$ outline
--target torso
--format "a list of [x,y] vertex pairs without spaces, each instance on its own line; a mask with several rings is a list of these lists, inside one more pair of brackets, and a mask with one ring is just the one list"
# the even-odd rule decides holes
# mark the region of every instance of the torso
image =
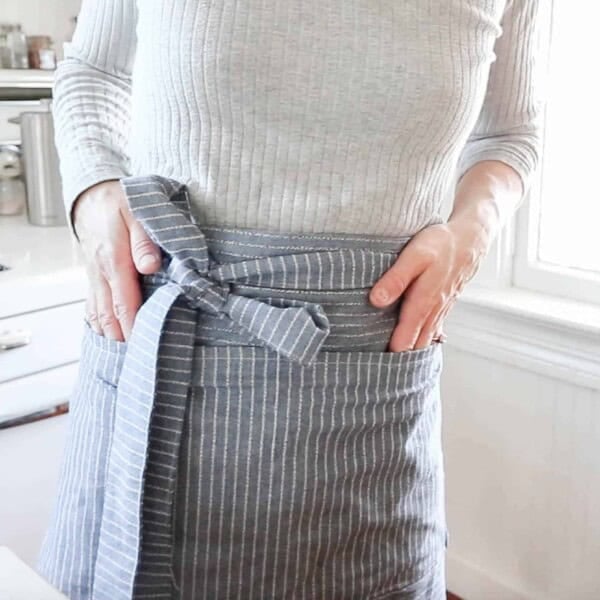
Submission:
[[262,0],[197,2],[147,0],[139,3],[138,42],[133,81],[133,124],[131,153],[134,173],[157,172],[188,183],[198,217],[209,223],[300,232],[359,231],[393,235],[411,233],[440,218],[441,206],[452,185],[456,161],[481,108],[505,0],[338,0],[300,3]]

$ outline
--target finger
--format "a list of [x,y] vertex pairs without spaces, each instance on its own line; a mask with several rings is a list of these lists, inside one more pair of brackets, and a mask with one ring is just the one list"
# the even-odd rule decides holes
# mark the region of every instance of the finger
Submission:
[[101,330],[101,334],[108,338],[123,341],[123,334],[119,322],[114,313],[113,309],[112,292],[107,280],[100,275],[93,283],[95,294],[95,298],[97,319]]
[[120,214],[127,228],[131,254],[135,267],[139,273],[145,274],[149,274],[157,271],[161,264],[161,254],[160,249],[150,238],[142,225],[133,215],[130,209],[125,192],[121,193]]
[[[453,299],[443,307],[441,312],[437,315],[430,328],[432,335],[429,339],[423,341],[421,347],[425,347],[431,344],[435,341],[439,341],[440,338],[445,338],[444,327],[445,321],[449,313],[455,302]],[[417,345],[420,343],[418,340]]]
[[400,352],[413,349],[415,343],[418,338],[423,325],[423,321],[418,312],[414,310],[410,303],[403,301],[400,308],[403,314],[399,319],[390,339],[389,344],[390,351],[395,352]]
[[442,333],[443,325],[444,320],[453,302],[449,301],[441,305],[436,305],[434,309],[430,314],[424,324],[414,345],[414,349],[421,349],[427,347],[432,344],[434,339]]
[[85,304],[85,315],[86,319],[93,331],[102,336],[102,330],[99,324],[95,298],[95,291],[90,284],[88,287],[88,291]]
[[417,245],[413,246],[409,243],[400,253],[393,264],[372,287],[369,293],[369,299],[371,303],[378,307],[383,307],[389,305],[400,297],[409,287],[416,278],[423,273],[431,261],[431,257],[421,246]]
[[132,219],[127,222],[129,228],[130,250],[135,267],[139,273],[146,274],[154,273],[160,268],[161,262],[160,250],[147,234],[140,222],[134,219]]
[[425,348],[432,344],[434,337],[438,334],[441,312],[435,310],[429,317],[421,329],[413,347],[414,350]]
[[112,311],[119,323],[125,339],[128,339],[132,331],[136,314],[142,303],[142,293],[139,279],[139,275],[132,261],[129,261],[113,272],[108,282],[112,296]]
[[[110,230],[110,239],[99,254],[97,262],[102,281],[101,285],[107,285],[110,293],[110,310],[106,309],[106,318],[110,320],[113,315],[118,322],[119,330],[125,339],[129,338],[134,322],[135,316],[142,302],[142,295],[139,274],[134,263],[131,251],[129,231],[123,218],[120,214]],[[115,339],[123,339],[122,336]]]
[[394,330],[390,339],[389,345],[392,351],[402,351],[414,349],[422,330],[426,325],[431,315],[438,312],[441,308],[435,274],[427,273],[417,278],[406,292],[400,304],[398,324]]
[[458,295],[454,295],[450,301],[446,304],[436,323],[435,328],[435,332],[434,337],[440,337],[445,338],[445,331],[444,333],[446,319],[454,306]]

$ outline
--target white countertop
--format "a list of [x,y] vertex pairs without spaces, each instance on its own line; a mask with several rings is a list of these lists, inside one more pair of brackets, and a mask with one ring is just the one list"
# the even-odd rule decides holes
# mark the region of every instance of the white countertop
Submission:
[[67,226],[53,226],[43,227],[31,225],[28,221],[26,214],[15,216],[0,216],[0,264],[8,266],[8,270],[0,271],[0,318],[71,302],[84,300],[87,292],[87,281],[80,248]]
[[67,597],[63,595],[41,578],[34,570],[29,567],[12,552],[7,547],[0,547],[0,599],[5,600],[67,600]]

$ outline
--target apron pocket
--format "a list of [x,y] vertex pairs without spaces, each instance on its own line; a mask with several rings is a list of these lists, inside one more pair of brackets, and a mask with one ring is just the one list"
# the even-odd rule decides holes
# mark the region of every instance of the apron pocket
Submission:
[[[86,320],[84,323],[84,336],[82,345],[82,358],[86,360],[84,366],[88,369],[91,375],[110,386],[116,387],[125,356],[127,347],[127,341],[121,341],[109,338],[95,332]],[[86,353],[85,358],[83,354]]]
[[58,490],[51,519],[38,560],[38,569],[42,575],[72,600],[76,600],[90,597],[93,581],[108,459],[111,446],[118,378],[128,343],[106,338],[96,332],[85,322],[77,379],[69,399],[68,425],[60,471]]
[[[445,531],[441,461],[439,383],[441,348],[438,343],[422,350],[402,352],[321,352],[310,366],[298,365],[265,348],[245,346],[197,346],[193,374],[193,392],[186,417],[178,468],[180,475],[175,512],[175,580],[184,593],[201,585],[207,590],[203,597],[227,598],[222,581],[242,581],[244,597],[259,598],[263,589],[273,590],[274,597],[310,597],[359,598],[408,585],[430,572],[444,546]],[[196,559],[193,548],[201,548]]]

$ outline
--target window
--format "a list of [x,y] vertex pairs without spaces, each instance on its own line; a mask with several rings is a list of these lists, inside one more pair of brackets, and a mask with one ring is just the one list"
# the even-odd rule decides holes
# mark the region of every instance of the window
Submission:
[[548,49],[547,77],[545,81],[546,107],[542,160],[537,180],[531,188],[527,205],[520,210],[514,274],[514,285],[600,304],[600,149],[600,71],[598,67],[598,40],[597,25],[600,20],[600,5],[586,0],[555,0],[546,4],[549,37],[542,41]]

